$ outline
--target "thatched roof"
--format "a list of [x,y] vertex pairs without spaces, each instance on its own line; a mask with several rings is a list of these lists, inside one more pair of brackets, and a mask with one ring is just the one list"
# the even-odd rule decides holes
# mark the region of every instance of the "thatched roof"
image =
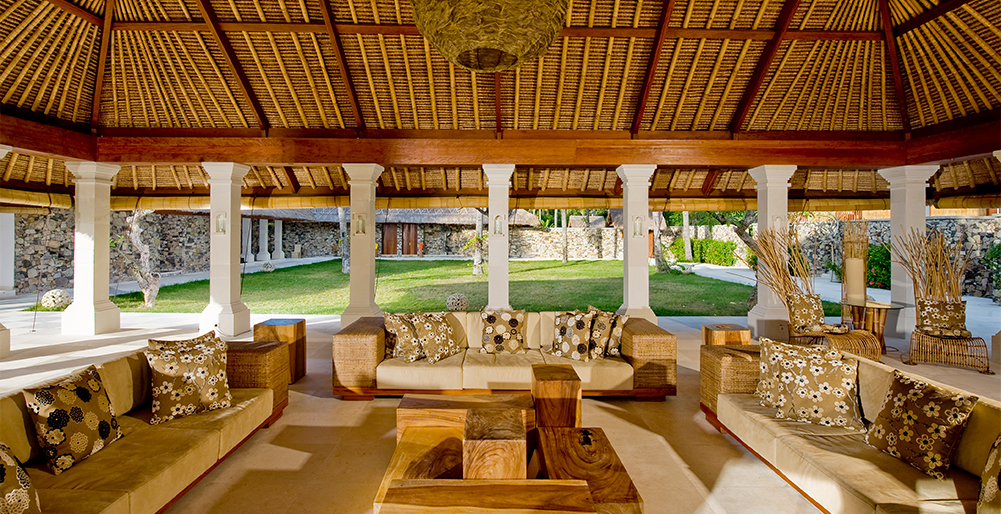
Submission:
[[[627,162],[659,164],[651,185],[651,198],[673,207],[719,206],[753,197],[754,184],[745,170],[759,164],[798,164],[789,195],[806,206],[820,199],[887,203],[887,186],[875,169],[905,164],[942,163],[928,191],[930,200],[954,197],[970,204],[997,202],[1001,167],[988,153],[1001,147],[1001,4],[995,0],[877,0],[869,3],[828,0],[744,0],[723,2],[608,0],[572,0],[563,32],[540,60],[497,74],[474,74],[446,62],[415,29],[411,3],[405,0],[239,0],[0,0],[0,143],[14,148],[0,163],[4,189],[70,195],[74,184],[62,165],[68,158],[123,164],[112,194],[127,197],[202,196],[208,185],[198,161],[235,161],[255,165],[245,180],[245,196],[343,198],[348,186],[340,162],[377,162],[386,166],[377,194],[396,207],[464,207],[484,205],[486,180],[477,165],[486,162],[515,162],[512,194],[528,208],[609,207],[622,191],[614,166]],[[5,194],[0,204],[41,204],[37,196]],[[343,201],[327,199],[296,204],[328,207]]]
[[[474,208],[435,208],[430,209],[376,209],[375,223],[405,223],[455,225],[475,225],[478,216],[484,220],[484,226],[487,222],[486,217]],[[339,216],[336,208],[302,209],[266,209],[243,209],[241,213],[244,218],[255,219],[273,219],[287,221],[333,223],[339,222]],[[523,209],[513,209],[509,214],[509,223],[513,225],[526,226],[539,226],[540,222],[537,216]],[[208,210],[203,209],[170,211],[180,214],[209,214]],[[350,208],[344,208],[344,217],[350,219]]]

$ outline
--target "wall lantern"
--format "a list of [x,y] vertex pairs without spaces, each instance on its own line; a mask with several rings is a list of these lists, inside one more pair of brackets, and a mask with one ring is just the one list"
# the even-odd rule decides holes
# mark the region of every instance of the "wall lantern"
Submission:
[[502,216],[498,215],[494,217],[493,230],[493,235],[499,235],[504,236],[504,221]]
[[215,233],[220,234],[226,234],[227,228],[227,213],[218,213],[215,218]]
[[366,233],[365,222],[365,218],[363,214],[356,214],[354,217],[354,223],[353,221],[355,235],[363,235]]
[[645,229],[644,231],[643,221],[642,217],[636,216],[633,221],[633,236],[636,237],[644,235]]

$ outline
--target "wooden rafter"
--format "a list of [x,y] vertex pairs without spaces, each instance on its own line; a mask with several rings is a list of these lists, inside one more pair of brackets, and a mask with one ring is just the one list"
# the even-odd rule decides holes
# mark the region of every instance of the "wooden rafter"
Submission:
[[970,0],[945,0],[901,24],[893,30],[893,36],[899,37],[906,33],[923,25],[949,12],[970,2]]
[[324,27],[334,51],[336,63],[347,93],[357,128],[363,130],[365,129],[365,124],[362,117],[357,97],[344,55],[344,52],[339,39],[339,32],[333,21],[333,17],[330,6],[329,0],[320,0],[321,7],[321,11],[324,21]]
[[93,96],[91,123],[91,128],[92,134],[96,129],[99,121],[101,100],[105,73],[110,51],[111,30],[116,4],[116,0],[106,0],[105,9],[101,34],[101,40],[98,58],[98,66]]
[[701,191],[704,197],[709,195],[715,187],[716,184],[721,174],[721,170],[717,169],[711,169],[707,174],[703,183],[701,187]]
[[250,104],[261,130],[267,130],[270,126],[262,107],[251,87],[248,79],[239,62],[231,45],[219,27],[219,22],[208,0],[196,0],[197,5],[202,16],[206,21],[208,28],[217,44],[219,45],[232,73],[236,76],[241,89]]
[[[284,166],[283,168],[285,176],[289,183],[291,187],[293,193],[298,193],[301,187],[297,177],[294,172],[293,168],[290,166]],[[307,172],[308,174],[308,167]]]
[[639,102],[632,125],[631,131],[634,135],[639,131],[650,90],[659,62],[666,37],[665,29],[666,29],[675,5],[675,0],[668,0],[663,8],[657,28],[657,33],[654,45],[654,52],[651,58],[647,74],[644,80],[644,84],[639,97]]
[[101,17],[67,0],[46,0],[51,4],[86,21],[91,24],[99,27],[102,26],[103,21]]
[[880,17],[881,26],[884,33],[884,37],[887,59],[890,63],[894,82],[895,91],[897,98],[899,110],[904,129],[907,133],[912,129],[908,115],[906,99],[904,95],[904,90],[896,42],[892,28],[892,22],[889,11],[888,0],[878,0],[878,4]]
[[749,112],[752,104],[767,75],[769,69],[780,48],[782,40],[788,29],[794,15],[800,4],[800,0],[786,0],[776,23],[776,29],[775,36],[766,45],[761,57],[758,62],[738,105],[730,125],[731,131],[739,131],[741,126]]

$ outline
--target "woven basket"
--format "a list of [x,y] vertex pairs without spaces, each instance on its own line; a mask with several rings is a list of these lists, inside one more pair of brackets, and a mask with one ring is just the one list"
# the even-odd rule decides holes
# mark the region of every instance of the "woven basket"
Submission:
[[717,408],[718,394],[743,393],[754,393],[760,374],[760,345],[705,345],[700,348],[700,402],[715,413]]
[[677,338],[674,334],[668,333],[644,319],[632,318],[624,325],[621,346],[622,355],[634,369],[633,384],[634,389],[673,387],[677,385]]

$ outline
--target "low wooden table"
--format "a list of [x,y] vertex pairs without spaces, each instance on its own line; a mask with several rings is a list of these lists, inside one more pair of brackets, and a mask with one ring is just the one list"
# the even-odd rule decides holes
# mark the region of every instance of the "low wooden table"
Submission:
[[597,512],[601,513],[632,514],[641,514],[643,510],[642,500],[635,486],[601,428],[539,427],[539,446],[542,456],[542,465],[543,475],[550,479],[578,479],[587,481]]
[[852,320],[855,329],[865,330],[872,333],[879,341],[882,348],[882,354],[886,353],[885,337],[884,333],[885,329],[886,318],[889,310],[899,309],[905,306],[901,304],[870,301],[866,301],[864,305],[847,302],[843,303],[851,308]]
[[397,440],[399,444],[405,430],[412,427],[451,427],[459,430],[460,440],[464,429],[468,410],[487,407],[520,410],[526,432],[536,429],[536,411],[532,396],[525,394],[498,394],[453,396],[439,395],[405,394],[397,409]]
[[709,345],[751,344],[750,330],[746,327],[736,324],[711,324],[709,325],[702,325],[702,345]]
[[551,513],[567,514],[571,513],[598,514],[585,481],[578,480],[393,480],[389,486],[380,509],[376,509],[376,514],[465,513],[485,513],[489,512],[518,514]]
[[271,319],[254,325],[254,341],[279,341],[287,344],[289,355],[289,384],[293,383],[306,375],[306,351],[305,320],[300,318],[291,318],[287,319]]
[[414,427],[403,430],[398,439],[398,443],[373,504],[375,514],[379,514],[388,490],[393,480],[408,479],[462,479],[463,429],[458,427]]
[[581,418],[582,388],[580,379],[571,365],[563,364],[536,364],[532,366],[532,374],[531,391],[535,401],[537,421],[538,426],[555,427],[581,427]]

